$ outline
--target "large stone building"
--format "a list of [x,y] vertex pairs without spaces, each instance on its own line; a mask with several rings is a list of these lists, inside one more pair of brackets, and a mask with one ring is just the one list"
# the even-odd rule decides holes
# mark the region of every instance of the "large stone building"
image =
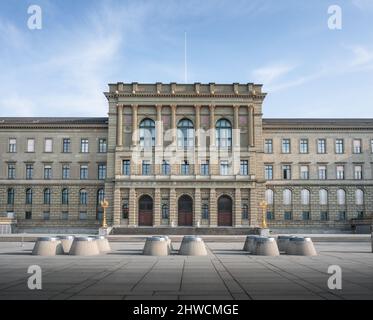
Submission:
[[109,92],[104,92],[109,104],[108,118],[0,118],[0,214],[16,221],[18,230],[38,231],[47,229],[57,231],[97,229],[103,216],[100,201],[105,197],[110,205],[107,212],[109,224],[126,228],[146,226],[249,227],[261,225],[263,217],[260,201],[266,200],[268,204],[266,214],[269,227],[304,231],[320,231],[351,230],[351,220],[371,215],[373,208],[373,120],[369,119],[262,119],[262,105],[265,97],[260,84],[161,84],[116,83],[109,85]]

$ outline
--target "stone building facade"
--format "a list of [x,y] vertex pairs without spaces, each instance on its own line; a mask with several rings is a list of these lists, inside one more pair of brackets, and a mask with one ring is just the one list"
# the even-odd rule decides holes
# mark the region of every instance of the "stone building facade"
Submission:
[[116,83],[110,85],[105,95],[109,103],[108,118],[0,118],[0,211],[2,215],[15,215],[19,230],[37,230],[44,228],[59,230],[97,228],[103,215],[99,202],[104,196],[110,204],[107,214],[110,225],[132,228],[137,227],[190,226],[199,227],[249,227],[261,225],[264,216],[259,204],[264,199],[269,203],[265,215],[271,228],[346,230],[351,228],[350,219],[370,215],[373,211],[373,120],[262,119],[262,105],[265,97],[260,84],[161,84]]

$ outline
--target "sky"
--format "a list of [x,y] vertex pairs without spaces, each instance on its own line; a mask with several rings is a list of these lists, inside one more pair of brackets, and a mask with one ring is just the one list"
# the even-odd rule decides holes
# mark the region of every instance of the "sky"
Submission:
[[[262,83],[264,91],[268,93],[263,106],[264,118],[373,118],[373,0],[280,0],[187,0],[117,0],[40,0],[0,0],[0,116],[106,116],[108,107],[103,92],[107,90],[107,83],[124,82],[171,82],[184,83],[184,32],[187,32],[187,82],[216,83]],[[342,28],[334,31],[328,27],[328,7],[337,4],[342,10]],[[42,29],[28,29],[29,5],[39,5],[42,11]]]

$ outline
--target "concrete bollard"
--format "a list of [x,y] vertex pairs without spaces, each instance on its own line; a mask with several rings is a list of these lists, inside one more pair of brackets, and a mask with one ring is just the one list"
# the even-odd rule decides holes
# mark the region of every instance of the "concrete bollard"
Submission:
[[71,255],[88,256],[99,255],[100,253],[97,243],[97,242],[94,238],[88,237],[76,237],[73,242],[70,250],[69,253]]
[[111,248],[109,242],[105,236],[102,236],[98,235],[96,236],[88,236],[91,238],[95,239],[97,243],[98,248],[100,252],[100,253],[104,253],[112,251],[111,250]]
[[243,250],[251,253],[252,252],[255,250],[255,240],[261,236],[255,235],[249,235],[245,237],[247,238],[246,239],[244,245]]
[[164,235],[160,236],[158,236],[165,239],[167,243],[169,251],[169,253],[170,255],[173,249],[172,243],[170,238],[168,237],[170,236]]
[[254,254],[256,255],[269,256],[279,256],[280,254],[278,248],[277,243],[273,237],[260,237],[255,240],[256,245],[255,246],[255,250]]
[[373,252],[373,231],[371,234],[371,244],[372,254]]
[[64,253],[62,245],[60,240],[56,237],[42,237],[38,238],[34,246],[32,253],[32,255],[47,256],[52,256],[59,255]]
[[207,252],[206,247],[202,238],[195,236],[184,236],[179,250],[179,255],[198,256],[203,256],[207,255]]
[[64,253],[65,254],[69,254],[69,252],[71,248],[71,246],[75,237],[71,235],[68,235],[64,236],[57,236],[57,237],[61,242]]
[[148,237],[146,240],[143,251],[143,255],[160,256],[167,256],[169,253],[169,248],[167,240],[163,237],[160,237],[155,236],[151,237]]
[[290,238],[294,238],[296,236],[288,235],[279,235],[277,238],[277,242],[278,248],[280,252],[285,252],[287,251],[287,247],[289,244],[289,242]]
[[289,255],[293,255],[312,256],[316,256],[317,254],[312,241],[311,238],[307,237],[294,237],[289,239],[289,242],[286,253]]

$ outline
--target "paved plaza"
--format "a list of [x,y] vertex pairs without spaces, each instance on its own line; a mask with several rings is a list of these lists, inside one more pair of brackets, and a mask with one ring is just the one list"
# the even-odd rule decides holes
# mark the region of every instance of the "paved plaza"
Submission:
[[[314,243],[319,255],[315,257],[287,256],[273,257],[252,256],[242,251],[243,241],[207,241],[208,256],[202,257],[178,256],[176,250],[173,255],[165,257],[142,256],[143,241],[111,242],[113,252],[93,257],[68,256],[40,257],[31,255],[33,242],[0,242],[0,300],[11,299],[136,299],[146,300],[159,299],[165,300],[210,299],[223,299],[227,300],[246,299],[373,299],[373,256],[370,241],[336,242],[327,241]],[[29,290],[27,286],[27,270],[30,265],[39,265],[42,270],[42,290]],[[328,290],[327,280],[331,275],[327,273],[329,265],[339,265],[342,269],[342,290]],[[174,249],[178,249],[180,242],[174,242]]]

